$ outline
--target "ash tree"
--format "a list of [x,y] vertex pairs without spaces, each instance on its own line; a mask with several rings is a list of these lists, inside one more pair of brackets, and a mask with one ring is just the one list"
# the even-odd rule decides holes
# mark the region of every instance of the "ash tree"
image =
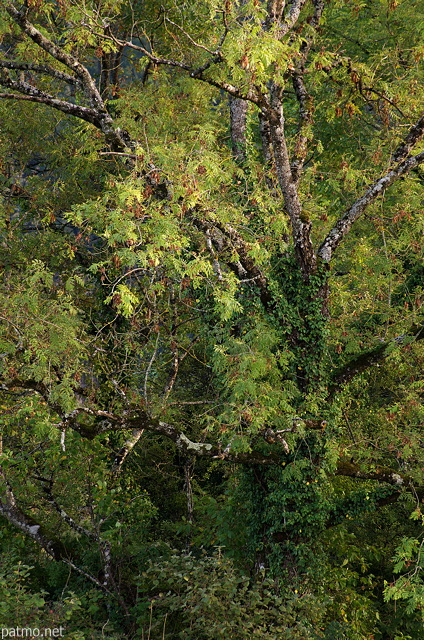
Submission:
[[[55,559],[112,599],[133,632],[138,620],[131,561],[156,538],[187,549],[222,544],[242,570],[286,577],[292,599],[334,578],[331,554],[352,567],[352,613],[335,613],[343,588],[330,596],[320,623],[344,625],[355,633],[372,633],[381,624],[370,602],[389,574],[385,597],[406,600],[409,625],[415,624],[422,602],[420,568],[422,477],[422,210],[424,116],[422,109],[422,3],[324,1],[320,0],[158,3],[123,0],[28,0],[22,3],[5,0],[0,11],[1,194],[1,380],[3,433],[0,511],[12,539],[31,538],[33,557]],[[363,606],[347,541],[350,535],[365,555],[377,520],[397,525],[390,546],[400,578],[385,566],[379,585],[368,582],[370,618],[356,623],[353,614]],[[186,533],[174,533],[183,513]],[[414,508],[415,524],[401,526]],[[173,534],[159,524],[174,519]]]

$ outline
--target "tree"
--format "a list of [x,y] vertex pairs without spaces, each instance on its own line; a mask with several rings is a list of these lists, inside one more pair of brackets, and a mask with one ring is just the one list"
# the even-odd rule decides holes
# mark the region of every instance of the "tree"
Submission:
[[[422,68],[421,22],[414,18],[422,4],[330,2],[197,2],[191,5],[106,1],[6,2],[1,10],[0,106],[4,120],[2,262],[4,271],[1,338],[4,433],[1,515],[53,558],[68,565],[116,601],[135,631],[130,554],[143,527],[156,529],[160,502],[154,490],[140,496],[135,463],[144,444],[143,477],[176,493],[184,482],[189,539],[194,547],[223,541],[240,567],[289,576],[293,592],[330,579],[329,530],[350,532],[347,520],[369,517],[388,505],[402,519],[422,497],[421,438],[422,289],[421,204],[424,120],[418,91]],[[327,609],[329,617],[311,625],[344,625],[354,633],[372,633],[378,624],[374,618],[362,626]],[[220,498],[208,476],[218,463],[232,476]],[[145,469],[154,461],[183,478],[168,483]],[[323,555],[308,573],[318,535]],[[402,535],[416,535],[413,523],[392,542],[393,552]],[[181,518],[182,506],[176,497],[168,509]],[[193,522],[193,482],[198,496],[198,514]],[[90,554],[81,553],[82,540],[89,542]],[[177,545],[174,534],[159,537]],[[201,521],[212,531],[200,535]]]

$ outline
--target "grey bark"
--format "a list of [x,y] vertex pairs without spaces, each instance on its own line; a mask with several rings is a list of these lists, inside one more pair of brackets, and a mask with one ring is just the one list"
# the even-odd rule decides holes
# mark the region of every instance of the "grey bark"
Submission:
[[355,201],[351,207],[345,212],[330,231],[318,250],[318,255],[324,263],[328,263],[331,261],[333,254],[343,239],[349,232],[353,224],[365,210],[372,203],[391,185],[398,179],[420,164],[424,162],[424,152],[415,156],[408,158],[399,164],[385,175],[374,182],[359,199]]
[[[7,2],[5,8],[12,19],[29,38],[57,61],[65,65],[75,75],[82,85],[90,104],[90,108],[77,106],[72,103],[57,99],[43,92],[36,89],[27,83],[15,81],[2,75],[0,79],[0,84],[16,90],[34,102],[41,102],[68,114],[74,115],[90,122],[100,129],[104,135],[107,142],[115,151],[123,151],[127,145],[120,131],[115,126],[113,120],[107,111],[106,107],[94,80],[87,68],[76,58],[62,49],[51,40],[45,36],[28,21],[26,15],[26,9],[19,11],[12,2]],[[2,98],[16,98],[16,95],[2,94]]]
[[247,121],[248,101],[230,96],[230,125],[232,149],[235,158],[240,162],[244,162],[246,159],[246,127]]
[[316,270],[316,258],[311,239],[311,223],[303,213],[296,182],[293,176],[285,135],[285,122],[283,108],[282,89],[274,84],[271,91],[272,112],[268,117],[276,170],[279,185],[284,198],[285,207],[290,220],[295,251],[303,275],[306,279]]

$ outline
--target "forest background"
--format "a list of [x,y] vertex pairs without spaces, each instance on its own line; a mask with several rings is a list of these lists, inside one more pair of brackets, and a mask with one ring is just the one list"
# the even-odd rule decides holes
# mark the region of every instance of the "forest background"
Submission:
[[181,639],[418,640],[424,638],[423,525],[423,256],[424,114],[423,109],[424,1],[372,0],[180,0],[3,0],[0,10],[0,289],[0,420],[1,428],[0,519],[0,623],[2,627],[65,627],[66,639],[106,638]]

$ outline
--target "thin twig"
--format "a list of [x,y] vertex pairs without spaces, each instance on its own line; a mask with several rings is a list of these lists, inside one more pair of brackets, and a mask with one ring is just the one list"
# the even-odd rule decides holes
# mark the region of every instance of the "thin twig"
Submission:
[[148,377],[152,366],[157,354],[158,347],[160,335],[160,331],[158,331],[155,347],[153,353],[146,370],[144,382],[144,397],[146,409],[148,406],[148,400],[147,389]]

